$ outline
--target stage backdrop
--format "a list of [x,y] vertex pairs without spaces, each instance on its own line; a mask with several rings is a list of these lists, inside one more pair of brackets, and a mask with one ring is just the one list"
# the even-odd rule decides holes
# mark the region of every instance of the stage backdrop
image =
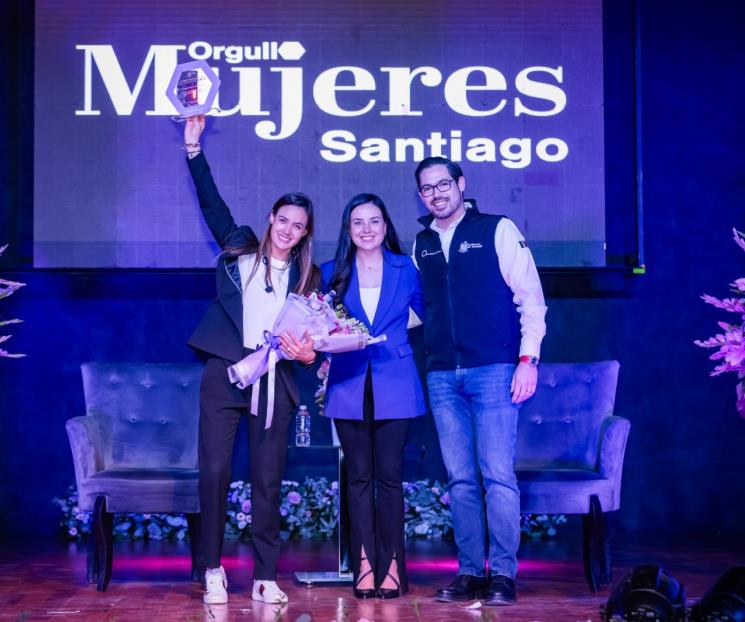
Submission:
[[262,228],[270,206],[280,194],[298,189],[310,195],[318,206],[318,259],[330,258],[337,238],[340,212],[349,197],[364,190],[382,195],[404,241],[413,241],[421,213],[412,171],[425,156],[442,155],[462,163],[467,181],[466,197],[475,197],[483,211],[507,214],[524,231],[541,266],[602,266],[605,262],[602,6],[600,0],[517,0],[508,2],[292,0],[279,2],[182,0],[178,1],[36,0],[34,265],[38,267],[209,267],[217,252],[200,216],[180,149],[183,127],[169,118],[176,113],[164,94],[176,63],[205,58],[223,82],[203,143],[222,193],[239,222]]

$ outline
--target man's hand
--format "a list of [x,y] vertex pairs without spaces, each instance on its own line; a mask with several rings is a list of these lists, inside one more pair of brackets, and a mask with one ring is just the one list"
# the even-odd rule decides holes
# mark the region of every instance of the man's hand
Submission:
[[537,385],[538,369],[527,363],[519,362],[514,373],[511,384],[512,403],[518,404],[533,396]]
[[313,363],[316,357],[316,354],[313,348],[313,342],[307,331],[303,335],[302,339],[298,339],[290,330],[279,337],[281,348],[286,358],[298,361],[307,365]]

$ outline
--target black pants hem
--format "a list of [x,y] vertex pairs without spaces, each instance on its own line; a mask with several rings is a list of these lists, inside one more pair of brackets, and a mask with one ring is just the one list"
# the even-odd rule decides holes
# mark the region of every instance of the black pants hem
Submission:
[[280,362],[276,369],[275,404],[273,421],[270,429],[265,431],[267,382],[264,376],[260,384],[259,415],[255,416],[248,413],[252,389],[242,390],[228,381],[227,368],[231,363],[222,359],[213,357],[208,359],[204,370],[200,392],[199,465],[200,472],[199,492],[202,521],[202,554],[207,568],[220,566],[227,510],[227,498],[231,477],[231,466],[235,440],[241,416],[248,415],[251,489],[252,544],[254,560],[254,575],[255,579],[274,580],[281,542],[279,534],[280,518],[280,489],[285,469],[287,449],[287,432],[294,405],[291,397],[294,393],[289,383],[294,383],[292,368],[288,361]]
[[401,474],[403,450],[410,419],[375,419],[372,392],[372,378],[368,369],[364,398],[363,421],[335,419],[335,423],[345,457],[350,525],[350,556],[355,583],[359,575],[361,551],[362,547],[375,574],[376,588],[384,581],[392,560],[396,558],[399,581],[403,592],[409,590],[405,566],[403,496]]

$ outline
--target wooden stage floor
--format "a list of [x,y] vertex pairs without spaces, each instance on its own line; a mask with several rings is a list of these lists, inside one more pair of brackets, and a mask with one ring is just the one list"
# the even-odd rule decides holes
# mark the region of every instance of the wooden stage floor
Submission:
[[[608,599],[610,588],[594,595],[588,590],[582,571],[578,524],[570,522],[555,541],[522,543],[516,607],[467,609],[465,605],[435,603],[432,597],[435,589],[450,582],[457,569],[452,542],[412,541],[407,546],[411,592],[394,601],[357,601],[347,586],[307,588],[292,581],[295,570],[335,570],[336,550],[331,542],[294,542],[285,544],[280,564],[280,586],[289,594],[290,604],[283,608],[253,602],[250,598],[251,566],[250,544],[227,542],[224,557],[229,583],[230,604],[208,607],[202,604],[200,587],[188,581],[190,562],[186,543],[116,543],[111,585],[106,593],[99,593],[85,581],[85,546],[55,541],[5,544],[0,551],[0,620],[29,622],[40,620],[122,622],[228,622],[311,622],[373,622],[499,621],[600,621],[600,608]],[[664,543],[658,538],[641,541],[628,537],[613,539],[615,582],[638,563],[659,563],[685,586],[690,602],[699,598],[729,566],[745,562],[745,543],[717,539],[706,543],[693,539],[684,543]]]

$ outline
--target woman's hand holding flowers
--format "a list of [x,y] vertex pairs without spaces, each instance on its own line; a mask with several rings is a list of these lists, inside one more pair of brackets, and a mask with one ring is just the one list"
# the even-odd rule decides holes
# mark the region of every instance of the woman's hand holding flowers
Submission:
[[290,331],[287,332],[279,336],[282,350],[286,358],[293,360],[297,360],[302,363],[307,365],[312,364],[315,360],[316,354],[313,348],[313,341],[306,330],[301,339],[299,339]]

